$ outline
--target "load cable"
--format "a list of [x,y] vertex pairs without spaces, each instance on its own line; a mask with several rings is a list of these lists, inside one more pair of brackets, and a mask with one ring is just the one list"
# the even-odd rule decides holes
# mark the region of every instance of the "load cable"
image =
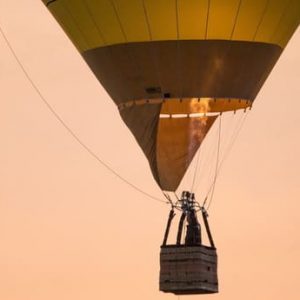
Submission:
[[196,163],[194,172],[193,177],[193,179],[191,189],[191,194],[193,191],[194,187],[198,171],[199,163],[200,160],[201,146],[200,146],[199,150],[198,150]]
[[158,202],[169,204],[169,201],[166,201],[151,195],[135,185],[125,178],[118,173],[113,169],[106,163],[98,157],[96,153],[92,151],[92,149],[87,146],[75,133],[66,123],[54,109],[46,99],[38,87],[34,82],[25,68],[12,46],[3,30],[0,24],[0,32],[7,46],[10,51],[27,79],[40,98],[49,110],[57,120],[66,130],[77,142],[82,147],[104,167],[122,181],[129,186],[140,193],[149,198]]
[[[240,120],[236,130],[233,134],[232,137],[231,141],[228,146],[220,163],[218,168],[216,176],[218,177],[218,176],[223,165],[228,156],[232,149],[243,127],[249,113],[249,110],[246,111],[243,116]],[[211,193],[213,188],[213,184],[212,184],[204,200],[203,205],[204,207],[208,199],[209,194]],[[208,204],[207,209],[208,210],[210,206],[212,201],[212,197],[211,196]]]
[[220,163],[219,169],[218,172],[219,172],[224,162],[228,156],[231,151],[240,132],[243,127],[249,112],[249,110],[246,111],[243,116],[240,120],[239,125],[238,123],[237,128],[235,132],[233,133],[231,142],[230,142],[222,159]]
[[213,181],[212,190],[209,202],[206,210],[208,210],[211,204],[213,197],[215,189],[215,187],[218,175],[219,162],[220,154],[221,142],[221,138],[222,120],[222,114],[220,114],[219,119],[219,127],[218,136],[217,153],[216,164],[214,180]]

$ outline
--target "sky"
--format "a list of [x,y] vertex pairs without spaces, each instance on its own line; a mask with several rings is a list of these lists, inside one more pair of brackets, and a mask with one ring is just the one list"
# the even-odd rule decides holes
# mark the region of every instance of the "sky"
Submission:
[[[84,149],[73,138],[52,114],[29,83],[5,43],[0,35],[0,167],[0,300],[35,300],[154,299],[178,299],[174,296],[158,292],[159,252],[169,208],[166,204],[155,201],[137,192],[103,167]],[[299,279],[300,275],[300,179],[299,99],[300,89],[300,29],[294,35],[258,96],[237,140],[220,173],[210,211],[210,222],[218,252],[220,293],[215,295],[179,297],[188,299],[249,300],[298,300],[300,293]],[[0,0],[0,25],[31,78],[54,109],[83,142],[115,170],[131,182],[154,196],[163,199],[153,179],[146,160],[131,134],[121,120],[115,106],[40,0]]]

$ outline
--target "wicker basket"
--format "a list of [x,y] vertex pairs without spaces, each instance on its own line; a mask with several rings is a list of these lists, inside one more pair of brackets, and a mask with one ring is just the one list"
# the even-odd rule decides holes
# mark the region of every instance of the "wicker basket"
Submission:
[[168,293],[173,293],[177,295],[184,294],[203,294],[218,293],[217,262],[216,248],[200,245],[195,246],[175,245],[166,245],[161,247],[160,258],[160,276],[159,285],[160,291]]

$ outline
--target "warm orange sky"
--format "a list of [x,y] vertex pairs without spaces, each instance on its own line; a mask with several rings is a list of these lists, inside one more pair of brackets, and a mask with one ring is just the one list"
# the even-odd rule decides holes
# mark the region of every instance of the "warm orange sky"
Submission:
[[[0,36],[0,95],[1,99],[0,122],[1,147],[0,152],[0,300],[61,300],[128,299],[132,300],[177,299],[176,297],[158,292],[159,248],[162,239],[169,207],[153,201],[134,191],[97,163],[66,131],[51,114],[27,81],[5,44]],[[237,141],[221,172],[210,214],[210,221],[218,249],[220,294],[194,297],[199,299],[246,300],[298,300],[300,293],[299,279],[300,275],[300,182],[299,178],[300,160],[299,118],[300,102],[300,33],[298,29],[260,93]],[[49,102],[69,125],[100,157],[132,182],[157,197],[162,196],[151,175],[146,161],[126,126],[122,123],[116,108],[46,9],[40,0],[0,0],[0,24],[33,79]]]

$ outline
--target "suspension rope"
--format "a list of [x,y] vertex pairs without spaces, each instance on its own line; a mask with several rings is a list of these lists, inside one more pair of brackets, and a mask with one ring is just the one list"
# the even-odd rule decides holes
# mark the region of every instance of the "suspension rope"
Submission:
[[168,202],[167,203],[171,205],[172,209],[174,206],[174,204],[170,196],[170,195],[165,192],[163,192],[163,194],[167,200]]
[[215,189],[217,179],[218,175],[219,161],[220,156],[221,138],[222,119],[222,115],[220,115],[219,126],[218,142],[217,149],[217,156],[216,163],[215,176],[214,178],[212,191],[209,203],[208,204],[207,210],[208,210],[213,199],[213,197]]
[[[236,115],[235,113],[232,113],[230,118],[228,122],[228,125],[226,129],[224,129],[224,119],[223,117],[222,130],[222,153],[220,156],[222,162],[223,156],[224,158],[224,153],[223,149],[225,149],[227,150],[229,145],[232,141],[232,139],[236,130],[236,129],[238,126],[234,126],[235,124],[234,120]],[[206,195],[207,197],[212,190],[213,186],[213,179],[211,183]],[[241,119],[240,117],[237,124],[239,125]],[[231,134],[228,133],[231,132]],[[224,138],[225,136],[225,140]]]
[[217,154],[217,147],[215,147],[216,143],[214,142],[218,140],[218,126],[213,128],[214,131],[212,135],[211,133],[211,139],[208,150],[207,154],[207,158],[204,161],[202,165],[202,170],[200,168],[200,172],[201,170],[202,172],[202,176],[199,175],[198,188],[199,190],[202,183],[203,185],[203,180],[206,178],[213,178],[214,176],[214,165],[210,162],[214,161],[215,157]]
[[169,203],[146,192],[141,189],[119,174],[106,163],[102,160],[83,142],[65,122],[60,116],[54,109],[46,99],[38,87],[34,82],[25,68],[12,46],[3,30],[0,24],[0,32],[8,48],[27,79],[32,87],[49,110],[57,120],[66,130],[77,142],[81,146],[104,167],[122,181],[129,186],[140,193],[149,198],[158,202],[169,204]]
[[199,149],[200,150],[198,150],[196,163],[194,172],[193,177],[193,179],[191,189],[191,193],[192,193],[194,188],[195,182],[197,176],[200,157],[201,149],[201,145]]
[[175,197],[177,200],[178,202],[180,199],[180,198],[177,194],[176,192],[173,192]]
[[[220,163],[218,168],[217,175],[218,176],[223,165],[228,156],[232,149],[243,127],[250,110],[247,110],[247,111],[240,120],[240,121],[235,132],[232,136],[232,138],[231,142],[226,150],[226,152],[223,157]],[[205,203],[207,202],[209,193],[212,191],[213,187],[213,184],[210,188],[204,201]],[[207,211],[208,210],[210,206],[212,201],[212,196],[207,207]]]
[[[202,149],[202,153],[201,158],[199,164],[197,178],[197,187],[195,191],[200,189],[201,184],[202,185],[204,177],[205,178],[209,178],[214,176],[214,167],[211,161],[214,160],[215,155],[217,150],[215,146],[215,142],[213,141],[217,140],[218,136],[218,128],[217,126],[213,126],[210,130],[209,136],[206,136],[204,141],[205,142],[201,144]],[[204,153],[206,155],[203,155],[203,151]],[[204,195],[206,195],[205,193],[204,191]]]
[[[219,126],[218,137],[217,152],[216,165],[215,169],[215,173],[213,182],[212,187],[212,191],[211,195],[207,209],[207,211],[209,207],[213,198],[215,187],[218,175],[219,161],[220,154],[221,138],[222,119],[222,113],[219,117]],[[204,202],[206,202],[208,195],[207,195],[204,201],[202,206],[204,207]]]
[[237,129],[233,135],[232,138],[231,142],[228,146],[226,152],[223,157],[220,163],[220,166],[218,172],[219,172],[224,162],[227,158],[233,147],[238,136],[239,136],[240,132],[243,127],[247,117],[249,113],[249,109],[243,116],[240,121],[237,127]]

